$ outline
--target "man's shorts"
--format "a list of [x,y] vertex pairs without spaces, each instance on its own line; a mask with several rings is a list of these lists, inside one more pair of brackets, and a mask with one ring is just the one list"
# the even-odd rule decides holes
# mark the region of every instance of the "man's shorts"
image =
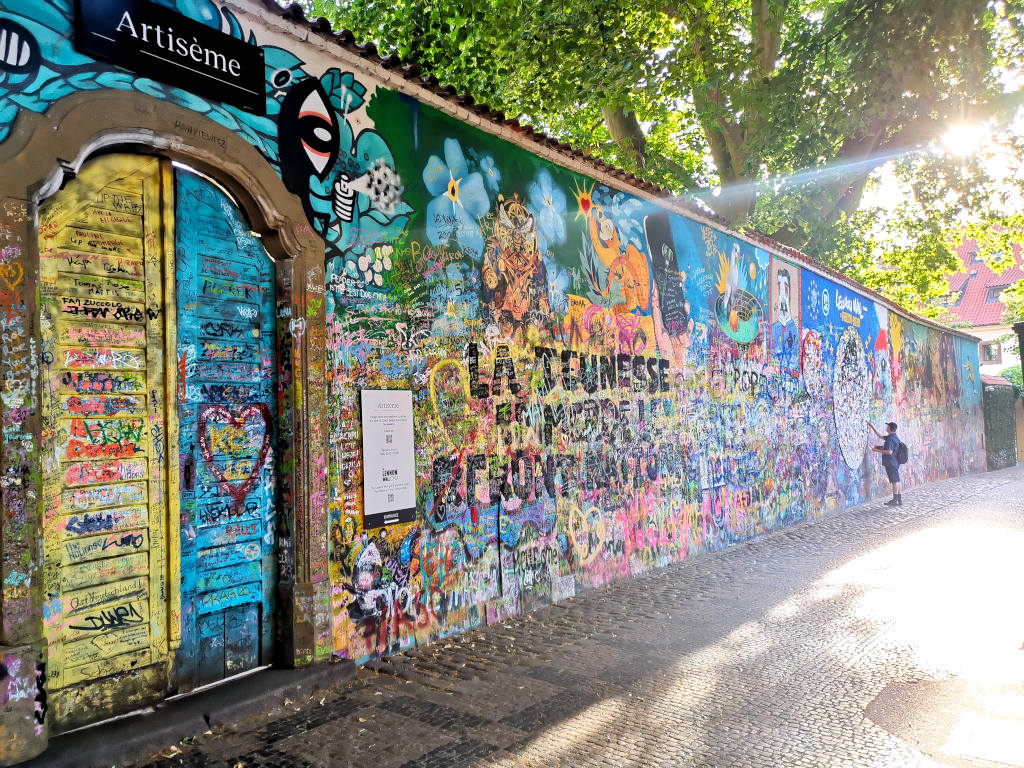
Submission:
[[900,482],[900,477],[899,466],[884,465],[887,476],[890,483],[896,483]]

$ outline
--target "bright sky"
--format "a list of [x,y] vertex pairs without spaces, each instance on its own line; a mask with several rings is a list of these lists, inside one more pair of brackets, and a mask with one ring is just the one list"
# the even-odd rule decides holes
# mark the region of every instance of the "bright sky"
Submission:
[[[1024,178],[1024,159],[1011,149],[1009,138],[1024,136],[1024,110],[1020,110],[1010,125],[995,131],[987,125],[956,125],[951,127],[940,144],[933,149],[921,149],[966,158],[976,155],[981,156],[983,169],[995,180],[1002,196],[1002,211],[963,211],[964,223],[983,219],[993,214],[1017,212],[1024,208],[1022,185]],[[894,163],[890,161],[876,170],[862,200],[861,209],[877,207],[891,210],[914,198],[909,186],[898,179],[894,172]]]
[[[992,178],[1002,181],[1005,212],[1018,212],[1024,208],[1024,198],[1021,193],[1024,183],[1024,159],[1006,147],[1009,137],[1024,137],[1024,109],[1018,109],[1014,119],[1007,125],[999,126],[970,124],[952,125],[935,151],[966,157],[979,152],[984,156],[983,167]],[[874,175],[875,184],[869,184],[860,204],[862,208],[882,207],[890,210],[913,198],[909,185],[902,184],[893,173],[893,162],[879,168]],[[1019,66],[1001,70],[998,77],[1004,91],[1008,93],[1024,88],[1024,67]],[[964,212],[966,218],[983,219],[991,212],[984,211]]]

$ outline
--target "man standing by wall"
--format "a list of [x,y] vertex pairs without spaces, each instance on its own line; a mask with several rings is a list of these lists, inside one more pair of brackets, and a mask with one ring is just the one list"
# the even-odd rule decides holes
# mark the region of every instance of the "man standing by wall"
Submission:
[[897,434],[897,424],[891,421],[886,424],[887,434],[884,434],[868,421],[869,428],[883,441],[881,445],[872,447],[873,451],[881,454],[881,461],[892,487],[893,497],[886,505],[893,506],[902,506],[901,483],[897,450],[901,442]]

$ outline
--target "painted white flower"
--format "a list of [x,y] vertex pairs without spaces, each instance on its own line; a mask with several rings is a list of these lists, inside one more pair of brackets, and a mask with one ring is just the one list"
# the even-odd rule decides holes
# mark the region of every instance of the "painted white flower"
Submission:
[[383,285],[383,274],[390,271],[393,266],[392,256],[394,249],[392,245],[380,245],[373,248],[372,253],[368,252],[360,256],[357,262],[357,266],[367,284],[373,284],[379,287]]

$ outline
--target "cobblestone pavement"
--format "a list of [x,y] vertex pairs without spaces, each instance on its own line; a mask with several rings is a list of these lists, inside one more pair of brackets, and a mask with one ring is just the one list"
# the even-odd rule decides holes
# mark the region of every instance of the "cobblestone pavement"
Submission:
[[906,506],[894,509],[875,503],[785,529],[757,541],[692,559],[531,614],[363,667],[349,684],[169,749],[147,763],[153,767],[358,766],[381,768],[556,766],[989,766],[1024,763],[1024,466],[935,484],[906,493]]

